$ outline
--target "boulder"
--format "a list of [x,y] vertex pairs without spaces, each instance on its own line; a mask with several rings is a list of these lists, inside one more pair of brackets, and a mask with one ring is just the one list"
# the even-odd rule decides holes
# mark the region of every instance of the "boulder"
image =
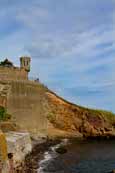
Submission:
[[31,152],[32,148],[32,147],[31,141],[29,133],[25,132],[10,132],[6,133],[6,139],[7,143],[8,153],[12,153],[13,155],[13,156],[15,167],[19,166],[24,160],[26,155]]
[[56,152],[60,154],[64,154],[68,151],[67,150],[65,146],[60,146],[54,150],[56,151]]
[[115,170],[111,170],[113,171],[107,172],[110,173],[115,173]]

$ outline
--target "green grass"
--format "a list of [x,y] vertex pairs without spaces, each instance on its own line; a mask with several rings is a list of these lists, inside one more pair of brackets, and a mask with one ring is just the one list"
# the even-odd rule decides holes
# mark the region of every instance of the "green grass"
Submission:
[[54,116],[56,115],[51,112],[49,112],[49,115],[48,113],[47,117],[51,123],[55,123],[56,117]]
[[111,123],[115,123],[115,114],[112,112],[104,110],[94,109],[92,109],[78,106],[80,107],[78,108],[82,108],[81,109],[88,112],[88,114],[91,114],[89,115],[96,117],[94,116],[98,116],[102,118]]
[[93,110],[103,118],[111,123],[115,122],[115,114],[111,112],[103,110]]

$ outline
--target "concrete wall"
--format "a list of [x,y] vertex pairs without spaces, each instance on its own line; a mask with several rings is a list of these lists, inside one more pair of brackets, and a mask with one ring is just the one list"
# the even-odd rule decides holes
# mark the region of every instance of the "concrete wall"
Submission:
[[44,104],[45,94],[45,88],[40,84],[34,83],[36,82],[24,81],[12,81],[11,84],[11,88],[10,93],[7,100],[8,113],[12,114],[16,119],[16,121],[21,127],[30,130],[28,131],[36,132],[39,130],[43,130],[47,128],[47,120],[45,116]]
[[12,67],[11,68],[5,67],[0,67],[0,79],[1,81],[6,80],[27,80],[28,78],[28,72],[23,69],[24,68]]

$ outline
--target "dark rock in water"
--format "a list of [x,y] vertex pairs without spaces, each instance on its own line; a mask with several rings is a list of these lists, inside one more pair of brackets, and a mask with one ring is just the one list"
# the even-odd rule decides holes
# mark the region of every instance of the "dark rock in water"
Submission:
[[60,154],[65,154],[67,152],[67,148],[66,150],[65,146],[61,146],[57,148],[56,147],[55,151]]
[[115,173],[115,170],[111,170],[113,171],[107,172],[110,173]]

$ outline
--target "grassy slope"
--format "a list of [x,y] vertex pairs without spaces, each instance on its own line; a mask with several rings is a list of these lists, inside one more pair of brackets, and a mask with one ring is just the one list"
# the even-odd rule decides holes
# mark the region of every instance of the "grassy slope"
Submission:
[[112,134],[115,126],[115,114],[111,112],[103,110],[100,110],[92,109],[77,105],[70,102],[69,102],[61,97],[60,97],[51,91],[49,89],[49,106],[51,109],[48,117],[49,121],[53,124],[55,128],[71,132],[79,132],[86,135],[91,135],[95,136],[97,135],[101,136],[104,135],[109,132]]
[[55,93],[50,90],[48,91],[56,97],[68,104],[74,107],[78,108],[83,111],[85,112],[85,111],[89,112],[92,116],[100,116],[111,123],[115,122],[115,114],[112,112],[106,110],[96,109],[89,108],[78,105],[70,102],[59,96]]

